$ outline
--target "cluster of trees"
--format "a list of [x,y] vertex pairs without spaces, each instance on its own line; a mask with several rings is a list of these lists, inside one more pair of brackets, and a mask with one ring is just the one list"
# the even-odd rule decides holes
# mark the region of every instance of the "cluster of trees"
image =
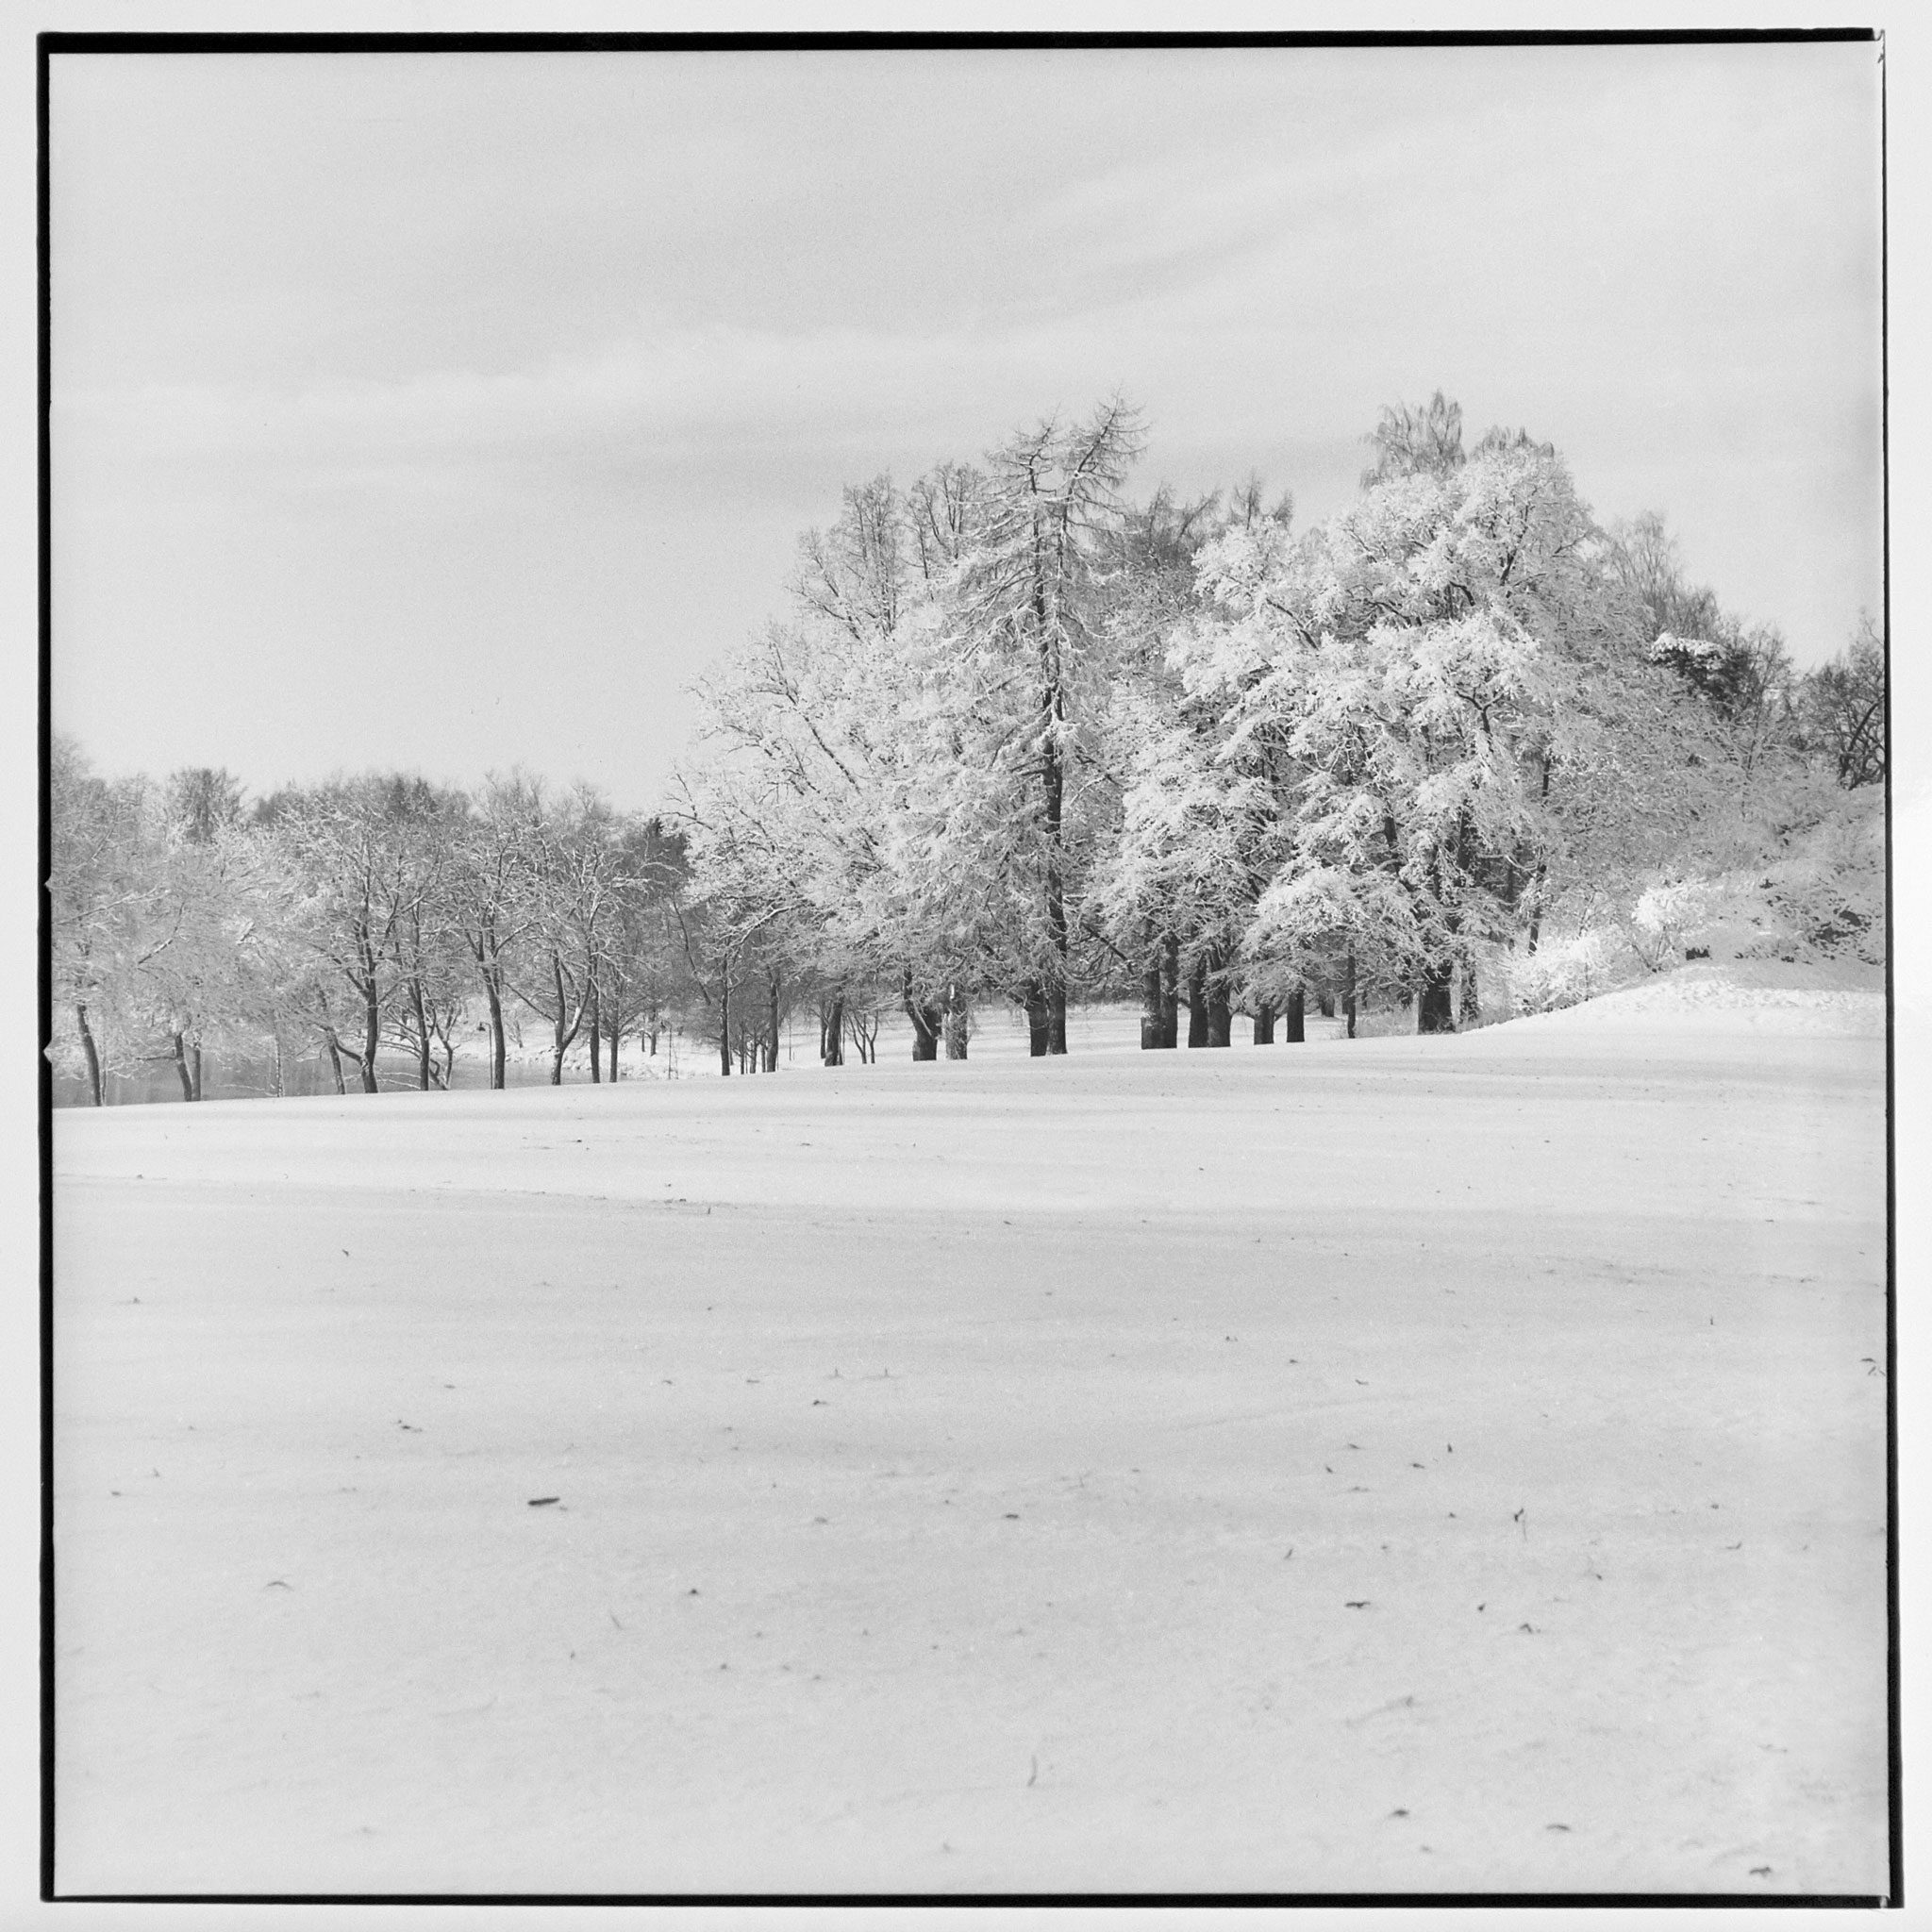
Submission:
[[50,769],[52,947],[57,1051],[75,1063],[98,1106],[106,1074],[172,1063],[184,1099],[200,1099],[208,1051],[267,1060],[275,1092],[290,1061],[322,1058],[338,1091],[377,1090],[379,1054],[409,1066],[422,1089],[448,1087],[465,1034],[487,1028],[491,1086],[505,1085],[508,1028],[534,1016],[547,1030],[554,1081],[573,1045],[587,1045],[592,1077],[616,1065],[621,1036],[661,1029],[674,981],[668,924],[685,874],[682,841],[658,820],[617,811],[590,787],[560,793],[519,774],[467,793],[400,774],[373,774],[276,791],[245,808],[239,783],[224,770],[183,770],[162,784],[97,776],[73,741],[56,738]]
[[1550,444],[1498,429],[1465,448],[1459,408],[1442,397],[1383,413],[1357,502],[1305,534],[1257,480],[1193,501],[1125,493],[1140,428],[1121,401],[1017,435],[977,464],[943,464],[903,490],[885,477],[847,491],[839,523],[804,540],[788,615],[702,684],[703,743],[670,816],[689,839],[692,889],[712,924],[720,1010],[739,985],[816,987],[834,1060],[841,1002],[902,1006],[920,1058],[964,1054],[974,1008],[1008,1000],[1024,1009],[1035,1054],[1065,1052],[1068,1000],[1140,996],[1143,1045],[1191,1044],[1226,1045],[1234,1013],[1252,1014],[1257,1041],[1299,1037],[1305,1002],[1402,1001],[1424,1031],[1452,1028],[1491,995],[1535,986],[1538,951],[1609,931],[1651,966],[1659,895],[1703,881],[1702,919],[1765,951],[1881,945],[1884,645],[1869,624],[1838,661],[1800,675],[1775,631],[1740,623],[1689,579],[1660,518],[1601,529]]
[[905,1013],[917,1059],[966,1056],[975,1013],[1004,1002],[1023,1010],[1034,1054],[1065,1052],[1069,1001],[1139,999],[1143,1046],[1227,1045],[1235,1014],[1251,1015],[1256,1041],[1301,1038],[1308,1000],[1354,1020],[1364,1003],[1410,1008],[1421,1031],[1453,1029],[1493,1002],[1524,1008],[1598,990],[1607,956],[1651,970],[1715,946],[1788,955],[1882,947],[1885,644],[1869,621],[1839,659],[1799,675],[1776,631],[1741,623],[1690,580],[1660,518],[1600,528],[1550,444],[1493,428],[1466,448],[1459,408],[1442,397],[1383,412],[1356,502],[1307,532],[1257,479],[1197,499],[1126,491],[1141,430],[1121,400],[1017,434],[977,463],[943,463],[903,489],[885,476],[846,491],[838,522],[803,539],[786,614],[700,684],[701,739],[662,815],[644,818],[518,774],[466,792],[383,774],[276,792],[248,808],[225,772],[109,783],[61,741],[51,769],[57,1041],[100,1098],[104,1068],[171,1060],[189,1098],[210,1041],[324,1057],[338,1089],[375,1090],[377,1055],[407,1056],[421,1087],[449,1084],[460,1038],[489,1029],[492,1084],[504,1084],[507,1011],[547,1027],[554,1080],[574,1046],[615,1069],[618,1038],[677,1019],[716,1045],[722,1073],[774,1070],[786,1021],[815,1016],[822,1059],[872,1058],[887,1014]]

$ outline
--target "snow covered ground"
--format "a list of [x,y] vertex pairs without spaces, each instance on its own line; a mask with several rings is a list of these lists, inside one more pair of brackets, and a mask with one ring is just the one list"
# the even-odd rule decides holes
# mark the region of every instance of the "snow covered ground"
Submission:
[[1712,967],[1563,1013],[1458,1037],[1153,1055],[1107,1045],[1048,1063],[1004,1056],[706,1081],[61,1112],[57,1118],[58,1883],[61,1890],[1489,1890],[1877,1892],[1886,1884],[1883,1040],[1875,990]]

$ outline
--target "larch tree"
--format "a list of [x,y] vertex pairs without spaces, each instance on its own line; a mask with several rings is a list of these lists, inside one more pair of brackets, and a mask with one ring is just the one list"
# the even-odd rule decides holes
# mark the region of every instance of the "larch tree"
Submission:
[[1017,869],[1029,874],[1039,910],[1026,938],[1021,995],[1034,1054],[1065,1053],[1067,999],[1072,980],[1070,900],[1077,895],[1082,857],[1078,825],[1069,824],[1069,775],[1074,759],[1083,697],[1108,678],[1098,585],[1105,578],[1109,537],[1120,514],[1120,487],[1142,445],[1140,421],[1133,408],[1118,396],[1073,424],[1053,416],[1007,441],[989,459],[989,510],[979,542],[963,566],[954,616],[978,648],[1007,657],[1025,676],[1024,758],[1020,768],[1033,797],[1009,818],[1017,838],[1009,855]]

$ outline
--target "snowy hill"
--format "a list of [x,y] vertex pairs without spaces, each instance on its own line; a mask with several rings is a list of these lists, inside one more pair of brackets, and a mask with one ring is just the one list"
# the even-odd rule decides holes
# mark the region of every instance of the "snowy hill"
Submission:
[[1566,1008],[1507,1023],[1507,1031],[1644,1031],[1689,1025],[1703,1033],[1767,1032],[1883,1038],[1886,1015],[1884,969],[1855,961],[1832,964],[1767,960],[1699,961]]

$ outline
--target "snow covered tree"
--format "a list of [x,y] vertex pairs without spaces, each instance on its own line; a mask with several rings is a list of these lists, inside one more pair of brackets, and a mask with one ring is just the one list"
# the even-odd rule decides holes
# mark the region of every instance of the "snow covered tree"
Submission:
[[521,948],[508,966],[508,983],[525,1005],[543,1019],[551,1033],[551,1085],[560,1085],[565,1056],[581,1035],[590,1039],[593,1073],[597,1072],[599,969],[620,899],[618,818],[601,793],[586,784],[556,795],[539,781],[528,781],[522,790]]
[[1617,529],[1606,560],[1613,576],[1635,601],[1639,627],[1648,643],[1651,661],[1673,671],[1728,728],[1737,757],[1746,771],[1760,757],[1794,744],[1794,675],[1782,636],[1771,625],[1749,625],[1724,610],[1710,587],[1692,585],[1684,575],[1679,546],[1658,514],[1648,512]]
[[1032,873],[1040,914],[1024,945],[1023,1003],[1027,1010],[1034,1052],[1066,1052],[1066,1006],[1071,977],[1069,904],[1081,857],[1080,826],[1069,821],[1068,775],[1075,758],[1081,699],[1108,677],[1099,583],[1105,577],[1108,537],[1120,514],[1119,489],[1142,442],[1139,418],[1131,406],[1118,396],[1071,425],[1052,417],[1008,441],[990,459],[990,509],[984,536],[963,564],[955,619],[963,640],[984,656],[1004,657],[1029,678],[1031,706],[1019,770],[1037,789],[1025,813],[1008,815],[1017,839],[1008,857],[1014,873]]
[[[271,794],[260,814],[289,879],[297,927],[318,970],[302,981],[308,1021],[322,1040],[340,1091],[344,1060],[353,1066],[362,1091],[378,1091],[378,1051],[411,991],[411,966],[416,969],[415,991],[424,993],[429,967],[407,934],[439,917],[429,901],[441,883],[446,828],[434,792],[420,780],[395,774],[373,774]],[[428,1055],[428,1022],[425,1014],[421,1051]]]
[[1272,997],[1238,991],[1240,941],[1274,860],[1268,850],[1278,824],[1273,794],[1250,774],[1218,759],[1217,708],[1190,699],[1167,652],[1174,636],[1200,614],[1195,564],[1204,545],[1238,528],[1285,542],[1293,507],[1287,496],[1266,508],[1260,478],[1253,476],[1224,503],[1217,494],[1181,504],[1164,488],[1123,516],[1116,537],[1120,560],[1110,589],[1111,688],[1091,716],[1086,760],[1097,776],[1088,792],[1096,853],[1082,903],[1082,927],[1102,933],[1132,969],[1141,996],[1143,1047],[1177,1045],[1177,1008],[1183,979],[1189,991],[1191,1044],[1227,1044],[1231,1004],[1242,996],[1255,1008],[1259,1039],[1272,1038]]
[[[663,915],[669,893],[684,874],[681,843],[665,833],[661,821],[616,810],[594,788],[578,785],[556,817],[541,887],[550,902],[551,922],[560,908],[582,993],[578,1008],[592,1083],[599,1081],[602,1043],[609,1043],[611,1076],[615,1080],[619,1037],[633,1022],[661,1007],[666,991],[667,936]],[[561,1055],[555,1058],[553,1079],[560,1079]],[[551,992],[558,991],[558,975],[553,969]]]
[[[1318,950],[1377,958],[1420,982],[1419,1024],[1425,1032],[1453,1026],[1452,981],[1472,978],[1477,947],[1509,939],[1519,926],[1522,891],[1554,836],[1542,782],[1573,754],[1577,640],[1602,627],[1598,536],[1560,461],[1548,447],[1494,431],[1459,461],[1459,427],[1445,409],[1423,412],[1424,462],[1384,458],[1355,507],[1293,544],[1268,531],[1235,530],[1203,555],[1202,578],[1219,617],[1179,639],[1175,654],[1191,698],[1220,707],[1223,765],[1272,774],[1288,835],[1280,866],[1259,897],[1244,946],[1252,969],[1291,975]],[[1385,443],[1398,451],[1417,441],[1410,422],[1385,418]]]
[[56,737],[50,769],[52,957],[57,1010],[55,1053],[65,1052],[68,1019],[91,1102],[103,1104],[106,1074],[158,1063],[173,1065],[186,1101],[202,1097],[204,1051],[212,1044],[246,1048],[269,1006],[268,941],[275,921],[269,884],[241,821],[239,790],[225,773],[178,773],[158,789],[140,777],[109,783],[94,775],[73,740]]
[[626,1032],[641,1031],[653,1054],[672,998],[674,970],[668,908],[674,896],[688,883],[689,867],[682,838],[667,829],[661,817],[624,814],[614,824],[610,858],[614,887],[612,901],[600,931],[600,953],[596,970],[599,1013],[608,1055],[609,1079],[617,1080],[620,1041]]
[[[1222,762],[1211,716],[1151,727],[1135,750],[1119,837],[1096,875],[1092,897],[1109,909],[1113,928],[1141,959],[1142,1045],[1177,1044],[1175,998],[1185,977],[1191,1045],[1226,1046],[1236,999],[1242,938],[1278,858],[1281,823],[1275,795],[1263,774]],[[1275,1001],[1266,993],[1257,1003],[1271,1011]]]
[[792,622],[773,625],[696,689],[709,767],[688,775],[675,822],[692,832],[694,861],[743,865],[747,853],[787,882],[786,946],[794,986],[811,977],[827,998],[823,1051],[842,1058],[846,1000],[867,1008],[885,988],[913,1021],[916,1055],[928,1058],[937,1040],[962,1055],[972,1002],[986,987],[1012,982],[1012,912],[1003,846],[1011,840],[1006,805],[1025,728],[1012,695],[1019,682],[1009,663],[976,658],[947,625],[962,566],[947,546],[964,547],[977,488],[961,471],[942,471],[902,499],[885,478],[848,493],[840,525],[804,540]]
[[775,1071],[778,1005],[786,965],[815,919],[815,908],[800,883],[799,851],[785,833],[793,803],[766,774],[712,769],[698,779],[683,779],[675,822],[688,842],[691,864],[688,881],[671,896],[669,908],[700,1015],[698,1030],[717,1043],[722,1075],[729,1076],[736,1057],[744,1071],[753,1071],[750,1045],[756,1028],[747,1024],[747,1007],[762,996],[770,1037],[770,1068]]
[[191,767],[172,773],[163,789],[162,810],[175,837],[188,843],[208,848],[224,833],[236,830],[243,824],[242,791],[239,779],[223,768]]
[[125,1020],[136,975],[152,951],[172,943],[172,935],[148,918],[151,879],[145,865],[147,836],[142,788],[138,781],[111,783],[94,774],[75,740],[56,733],[47,775],[51,855],[49,939],[57,1035],[49,1049],[58,1051],[62,1019],[72,1017],[91,1102],[104,1104],[104,1046],[97,1028]]
[[507,1079],[507,1001],[511,997],[510,975],[538,914],[533,878],[542,791],[540,783],[520,772],[487,776],[460,827],[450,875],[451,917],[485,998],[490,1046],[490,1088],[503,1091]]
[[258,864],[260,855],[236,815],[211,820],[193,792],[171,785],[166,800],[151,908],[172,937],[167,944],[151,950],[139,971],[140,999],[173,1059],[185,1101],[203,1098],[205,1055],[210,1047],[252,1044],[272,1003],[273,988],[265,974],[267,941],[282,909]]
[[447,1088],[454,1073],[458,1029],[468,1002],[468,959],[456,917],[454,880],[468,811],[467,797],[415,777],[392,776],[384,782],[383,807],[393,855],[393,918],[390,923],[390,942],[398,986],[388,1019],[391,1039],[416,1062],[418,1089]]
[[1217,928],[1199,907],[1121,906],[1152,884],[1146,868],[1132,885],[1116,858],[1127,791],[1180,697],[1179,677],[1164,664],[1168,630],[1196,598],[1192,558],[1208,536],[1238,525],[1286,528],[1288,502],[1267,508],[1257,480],[1230,497],[1183,501],[1164,488],[1138,506],[1119,494],[1140,438],[1132,410],[1114,401],[1076,423],[1053,418],[1012,439],[979,466],[941,465],[901,493],[884,477],[847,492],[839,524],[804,539],[792,621],[774,626],[699,687],[705,737],[715,760],[765,774],[797,810],[787,837],[801,904],[812,906],[820,962],[832,989],[823,1029],[828,1053],[839,1051],[840,982],[889,992],[912,1022],[915,1055],[964,1054],[973,1004],[993,994],[1024,1007],[1035,1053],[1065,1051],[1067,996],[1074,986],[1101,991],[1166,958],[1170,1015],[1182,909],[1193,955],[1216,961],[1211,997],[1224,1005],[1237,981],[1227,906],[1240,890],[1216,878]]

